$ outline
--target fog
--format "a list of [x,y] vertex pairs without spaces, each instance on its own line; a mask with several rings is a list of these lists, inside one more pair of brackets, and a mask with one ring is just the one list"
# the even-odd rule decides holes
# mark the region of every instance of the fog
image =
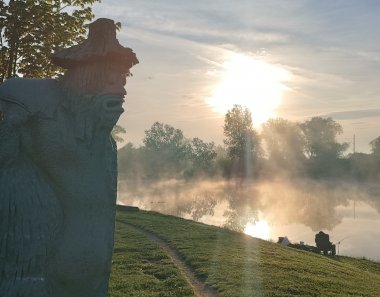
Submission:
[[307,179],[295,179],[280,178],[273,180],[268,180],[244,182],[239,180],[206,180],[198,181],[170,180],[147,183],[141,182],[137,183],[119,182],[118,203],[136,206],[145,210],[152,210],[198,221],[242,232],[247,224],[260,220],[264,220],[270,225],[270,238],[276,242],[278,236],[287,236],[293,242],[304,241],[310,244],[314,244],[314,235],[320,230],[327,231],[334,243],[341,241],[340,252],[347,255],[362,256],[379,260],[380,232],[377,227],[380,226],[380,187],[375,184],[361,184],[339,183],[335,181],[318,181]]

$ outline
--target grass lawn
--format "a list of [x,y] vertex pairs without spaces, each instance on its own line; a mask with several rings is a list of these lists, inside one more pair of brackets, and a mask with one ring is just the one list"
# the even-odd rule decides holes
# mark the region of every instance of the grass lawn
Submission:
[[380,296],[380,263],[346,257],[331,258],[285,247],[224,229],[157,213],[141,211],[135,212],[119,210],[117,214],[117,224],[113,270],[110,285],[110,296],[194,296],[191,287],[187,285],[181,274],[159,247],[140,232],[129,227],[124,223],[131,223],[155,234],[177,250],[183,260],[194,272],[196,276],[218,291],[218,296],[225,297],[254,296]]
[[169,297],[190,297],[195,296],[192,289],[165,253],[153,242],[140,232],[120,223],[116,225],[116,233],[112,272],[110,282],[109,297],[148,297],[152,296]]

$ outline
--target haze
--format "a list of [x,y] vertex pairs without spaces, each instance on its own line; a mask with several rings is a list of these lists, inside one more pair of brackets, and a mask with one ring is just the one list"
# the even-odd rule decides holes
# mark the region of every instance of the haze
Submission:
[[[251,107],[254,123],[258,124],[271,116],[279,116],[291,120],[304,120],[313,116],[331,116],[342,124],[344,132],[341,140],[351,142],[356,134],[356,151],[369,152],[368,143],[378,136],[377,130],[380,112],[378,95],[380,87],[377,80],[380,75],[380,61],[378,35],[377,29],[380,25],[379,12],[380,2],[371,0],[308,1],[304,0],[286,1],[241,1],[237,3],[225,0],[206,2],[202,1],[180,2],[172,0],[156,1],[150,0],[132,1],[110,0],[94,6],[95,17],[108,17],[122,22],[122,28],[118,35],[121,43],[129,46],[137,52],[141,63],[133,69],[133,82],[127,83],[128,94],[125,113],[118,123],[128,130],[128,140],[138,145],[142,141],[144,130],[148,129],[154,121],[161,121],[182,129],[189,136],[222,143],[223,110],[234,102]],[[261,73],[237,65],[233,57],[245,59]],[[265,84],[269,86],[270,91],[251,91]],[[250,84],[239,82],[235,81],[241,77]]]
[[[256,130],[261,130],[261,124],[271,118],[280,117],[292,121],[305,121],[314,116],[331,117],[342,125],[344,131],[339,140],[350,144],[346,154],[352,153],[354,134],[356,152],[370,153],[369,142],[379,136],[380,116],[379,98],[380,56],[378,37],[380,2],[373,0],[357,1],[353,0],[321,1],[302,0],[286,1],[281,0],[263,1],[242,0],[237,2],[225,1],[196,1],[110,0],[94,5],[95,18],[106,17],[122,23],[118,37],[121,43],[134,49],[141,63],[132,69],[133,76],[127,83],[126,111],[118,123],[127,130],[126,141],[131,142],[137,147],[142,144],[144,133],[156,121],[181,129],[188,138],[198,137],[222,145],[224,114],[235,104],[249,107]],[[373,185],[319,183],[306,179],[290,180],[286,178],[274,182],[263,180],[232,195],[231,185],[223,180],[204,181],[200,183],[186,183],[176,180],[162,180],[156,184],[127,184],[123,179],[120,183],[119,202],[156,210],[234,229],[238,225],[241,231],[263,238],[290,235],[293,240],[305,240],[312,244],[314,232],[320,229],[331,231],[338,230],[337,237],[355,232],[356,236],[366,228],[373,238],[380,236],[372,227],[379,223],[378,190],[371,192]],[[368,255],[373,258],[380,259],[377,248],[380,244],[367,238],[361,241],[372,248],[364,250],[362,246],[342,247],[343,252],[358,256]],[[352,213],[354,201],[360,201],[364,212],[371,213],[373,220],[364,224],[362,219],[341,227]]]

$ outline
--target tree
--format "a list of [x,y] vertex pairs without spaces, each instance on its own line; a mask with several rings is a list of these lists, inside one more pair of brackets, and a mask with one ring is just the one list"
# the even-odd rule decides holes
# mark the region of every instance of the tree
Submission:
[[188,145],[188,158],[191,163],[191,175],[198,173],[211,173],[213,166],[212,162],[216,157],[215,145],[214,142],[207,143],[202,140],[198,138],[193,138],[191,142]]
[[118,171],[120,180],[127,180],[131,182],[128,186],[137,185],[139,180],[145,177],[144,167],[146,158],[144,155],[144,150],[141,148],[135,148],[132,143],[128,142],[128,143],[118,150]]
[[372,155],[379,159],[380,161],[380,136],[370,142],[371,149]]
[[126,130],[121,126],[119,125],[115,125],[112,130],[111,133],[111,134],[113,138],[116,142],[123,142],[123,140],[122,136],[119,135],[122,134],[126,134]]
[[343,153],[348,147],[348,143],[337,143],[337,136],[343,133],[342,126],[337,122],[330,118],[313,117],[312,119],[305,122],[301,124],[301,128],[305,136],[306,142],[306,150],[310,158],[322,158],[335,159],[341,157]]
[[370,168],[372,172],[372,176],[378,179],[380,176],[380,136],[370,142],[371,149],[372,155],[372,163]]
[[182,131],[164,123],[156,122],[149,129],[145,131],[144,146],[135,149],[131,143],[129,143],[118,151],[120,172],[129,179],[144,178],[154,179],[175,178],[190,178],[204,174],[210,175],[214,173],[214,160],[216,156],[215,145],[213,142],[208,143],[198,138],[193,138],[191,141],[185,138]]
[[281,169],[289,171],[297,171],[301,169],[305,160],[305,139],[299,124],[291,122],[287,120],[279,118],[268,120],[263,126],[261,135],[266,145],[266,149],[270,166],[275,169]]
[[147,172],[150,172],[150,177],[157,177],[166,173],[171,174],[179,174],[186,167],[184,164],[187,160],[186,155],[188,150],[188,146],[181,130],[173,127],[169,125],[158,122],[155,122],[151,127],[151,128],[145,131],[145,137],[143,140],[146,152]]
[[84,39],[86,31],[86,27],[85,23],[93,19],[93,15],[90,5],[101,0],[10,0],[7,4],[4,0],[0,2],[0,27],[1,31],[0,46],[0,84],[5,79],[16,76],[21,75],[25,77],[54,77],[63,71],[60,68],[51,64],[50,59],[50,55],[58,50],[72,45]]
[[224,137],[225,135],[224,144],[226,145],[229,159],[233,162],[233,173],[240,177],[251,177],[253,173],[253,166],[261,153],[260,142],[258,134],[253,127],[251,114],[249,110],[239,105],[234,105],[232,109],[227,112],[224,122]]
[[331,175],[336,176],[340,175],[346,171],[344,168],[346,166],[341,158],[344,152],[348,147],[348,143],[337,143],[337,136],[343,133],[342,126],[331,118],[314,117],[311,119],[301,124],[301,128],[305,136],[306,142],[306,151],[309,158],[309,173],[315,176],[329,176]]
[[149,130],[145,130],[145,137],[143,140],[145,147],[149,150],[156,151],[165,149],[170,150],[177,151],[181,151],[184,147],[184,143],[183,145],[184,139],[183,132],[179,129],[177,129],[170,125],[158,122],[155,122]]

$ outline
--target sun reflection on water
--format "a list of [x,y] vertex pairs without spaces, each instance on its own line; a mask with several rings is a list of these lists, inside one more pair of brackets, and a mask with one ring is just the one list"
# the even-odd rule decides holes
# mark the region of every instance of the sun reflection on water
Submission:
[[249,223],[245,226],[244,231],[244,233],[253,237],[254,237],[266,240],[270,239],[270,227],[267,221],[265,220],[258,220],[253,223]]

